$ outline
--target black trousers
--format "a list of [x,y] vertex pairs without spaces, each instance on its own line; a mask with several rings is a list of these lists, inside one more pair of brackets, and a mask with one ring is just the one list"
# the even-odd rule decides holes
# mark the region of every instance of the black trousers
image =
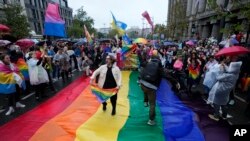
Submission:
[[45,85],[47,84],[43,83],[42,84],[34,85],[35,89],[35,96],[39,98],[41,98],[41,96],[44,96],[45,92]]
[[[110,99],[112,106],[113,109],[111,110],[115,111],[116,109],[117,98],[117,94],[113,95]],[[104,102],[102,103],[104,107],[105,106],[107,105],[107,102]]]
[[12,94],[9,94],[8,97],[8,106],[15,106],[16,102],[20,101],[20,95],[22,90],[17,84],[16,86],[16,92]]
[[61,70],[61,74],[63,81],[65,81],[65,77],[68,79],[69,72],[67,71],[69,70]]

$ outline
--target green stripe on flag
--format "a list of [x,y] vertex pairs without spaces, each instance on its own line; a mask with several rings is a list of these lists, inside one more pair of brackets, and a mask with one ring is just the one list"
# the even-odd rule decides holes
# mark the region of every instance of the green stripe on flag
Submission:
[[130,110],[128,119],[125,124],[123,128],[120,131],[118,137],[118,141],[140,141],[138,140],[145,141],[165,141],[164,136],[162,130],[162,118],[158,107],[157,105],[156,112],[156,119],[157,125],[153,126],[146,125],[149,118],[149,107],[144,107],[143,103],[144,95],[141,89],[136,82],[138,77],[138,72],[132,72],[130,76],[129,85],[129,95],[128,95],[130,106]]

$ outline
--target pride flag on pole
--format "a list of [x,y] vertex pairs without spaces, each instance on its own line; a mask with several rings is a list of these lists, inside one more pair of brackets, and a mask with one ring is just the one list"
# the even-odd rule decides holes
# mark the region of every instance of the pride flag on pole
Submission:
[[111,12],[113,20],[112,23],[112,28],[117,30],[119,34],[120,35],[124,35],[125,33],[126,27],[127,29],[127,24],[123,22],[119,21],[117,21],[112,12]]
[[142,15],[148,22],[151,26],[153,32],[154,26],[154,25],[148,12],[146,11],[142,13]]
[[[85,36],[86,38],[89,43],[92,43],[93,41],[89,32],[88,31],[86,26],[84,24],[84,28]],[[92,33],[92,35],[93,35],[93,34]]]
[[44,30],[44,35],[52,36],[65,37],[66,37],[65,28],[65,21],[61,19],[59,12],[59,8],[58,4],[55,4],[49,3],[47,8],[46,11],[45,17]]

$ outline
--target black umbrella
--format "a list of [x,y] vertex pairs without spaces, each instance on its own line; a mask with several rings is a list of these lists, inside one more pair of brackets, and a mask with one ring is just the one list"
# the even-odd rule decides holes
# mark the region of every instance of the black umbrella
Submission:
[[39,46],[43,46],[46,42],[47,46],[49,46],[53,43],[50,41],[44,40],[39,42],[35,45]]

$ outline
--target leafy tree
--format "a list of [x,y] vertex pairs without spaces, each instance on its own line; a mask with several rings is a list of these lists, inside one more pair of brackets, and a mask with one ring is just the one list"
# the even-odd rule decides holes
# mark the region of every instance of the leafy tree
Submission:
[[99,38],[105,38],[106,35],[100,32],[97,32],[97,38],[101,39]]
[[186,12],[185,8],[186,9],[184,4],[183,1],[176,1],[174,5],[173,6],[173,11],[172,13],[174,17],[167,26],[166,33],[166,37],[171,37],[172,39],[180,37],[180,36],[177,35],[183,35],[183,31],[185,31],[186,30],[188,26],[188,22],[186,16]]
[[73,23],[72,28],[71,26],[68,30],[68,35],[72,37],[79,38],[83,36],[85,36],[84,31],[84,25],[86,26],[90,34],[94,33],[95,35],[96,33],[96,29],[94,27],[94,19],[88,16],[86,11],[85,11],[83,7],[80,8],[76,10],[78,12],[74,15],[73,19]]
[[19,39],[24,38],[29,36],[29,24],[26,16],[22,14],[24,10],[20,4],[16,3],[15,4],[11,4],[1,9],[0,10],[4,12],[5,16],[0,22],[1,23],[5,24],[10,27],[11,31],[11,35],[16,38]]

